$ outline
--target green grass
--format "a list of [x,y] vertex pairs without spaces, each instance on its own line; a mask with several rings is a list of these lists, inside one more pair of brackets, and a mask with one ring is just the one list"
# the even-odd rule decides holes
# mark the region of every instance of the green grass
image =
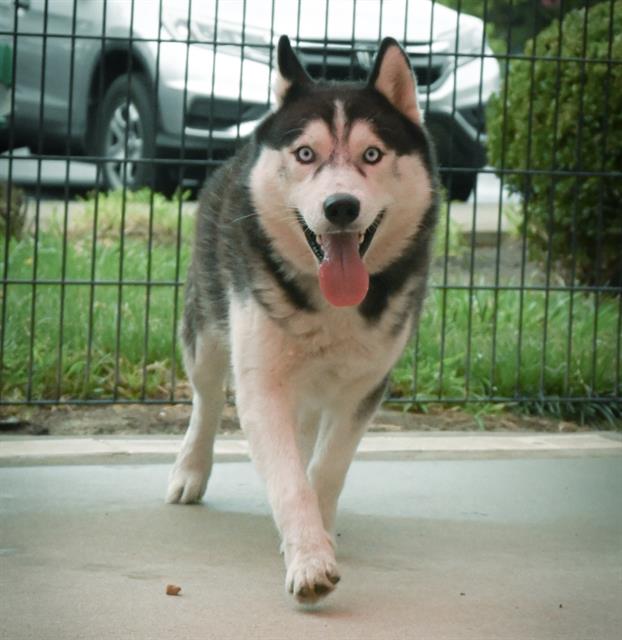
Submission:
[[[176,289],[171,282],[185,278],[193,216],[181,214],[179,206],[155,195],[150,217],[150,193],[127,194],[124,213],[120,195],[99,196],[95,219],[95,201],[89,200],[69,210],[65,243],[63,210],[42,223],[38,235],[35,273],[35,244],[32,234],[10,242],[7,277],[11,280],[39,280],[40,284],[9,284],[6,289],[6,324],[4,328],[3,399],[16,400],[169,398],[173,380],[182,377],[179,354],[173,366],[173,341],[183,301],[182,288],[177,289],[177,318],[175,314]],[[475,412],[494,410],[486,400],[489,396],[508,398],[529,397],[521,408],[558,415],[613,419],[620,414],[620,370],[616,371],[616,349],[619,344],[620,303],[618,299],[589,295],[539,291],[445,290],[432,288],[425,307],[417,343],[410,345],[393,373],[392,394],[406,403],[416,389],[418,399],[477,399],[468,406]],[[542,398],[587,396],[591,394],[611,398],[607,403],[570,404]],[[452,255],[460,251],[460,239],[452,234],[449,241]],[[547,340],[543,340],[545,309],[547,304]],[[91,275],[105,284],[90,286]],[[58,284],[64,278],[81,284]],[[34,302],[34,333],[30,322]],[[118,279],[135,284],[116,285]],[[442,228],[436,237],[445,240]],[[61,299],[64,306],[61,331]],[[121,242],[121,224],[126,231]],[[177,259],[178,236],[181,253]],[[146,286],[149,277],[155,284]]]
[[[619,398],[621,390],[615,386],[622,378],[619,361],[616,373],[616,346],[619,342],[619,305],[617,300],[601,298],[597,310],[594,297],[566,292],[549,292],[547,313],[547,294],[542,291],[500,291],[496,297],[494,291],[432,290],[421,323],[418,341],[409,346],[394,371],[392,391],[395,396],[412,397],[414,388],[422,397],[461,399],[468,397],[481,400],[469,408],[478,412],[489,396],[509,398],[507,403],[528,411],[578,418],[582,420],[599,419],[613,420],[621,415]],[[610,397],[610,402],[577,404],[561,401],[554,398],[586,397],[592,395]],[[511,401],[517,397],[528,398],[520,403]],[[441,339],[441,329],[444,325],[445,343]],[[545,312],[547,316],[545,341]]]
[[[119,195],[99,196],[95,220],[95,202],[91,200],[69,213],[66,243],[63,232],[63,210],[42,224],[38,239],[35,274],[35,243],[32,237],[10,243],[8,277],[12,280],[36,280],[45,282],[34,287],[30,284],[10,284],[7,289],[4,343],[3,398],[18,400],[103,398],[115,395],[120,398],[163,398],[169,396],[174,333],[177,320],[174,316],[176,287],[170,285],[178,276],[183,280],[189,255],[188,240],[193,222],[188,215],[179,216],[179,207],[158,196],[154,198],[153,216],[149,215],[149,193],[127,194],[124,216]],[[181,237],[179,261],[176,256],[178,231]],[[179,287],[177,317],[184,295]],[[35,323],[32,332],[30,322],[34,300]],[[61,279],[86,283],[60,285]],[[126,232],[122,244],[120,232],[122,219]],[[103,283],[92,287],[89,282],[93,277]],[[93,253],[93,225],[98,229]],[[136,283],[117,287],[118,280]],[[144,333],[148,314],[148,337]],[[150,242],[152,261],[148,263]],[[175,374],[181,372],[177,361]],[[148,288],[147,279],[155,283]]]

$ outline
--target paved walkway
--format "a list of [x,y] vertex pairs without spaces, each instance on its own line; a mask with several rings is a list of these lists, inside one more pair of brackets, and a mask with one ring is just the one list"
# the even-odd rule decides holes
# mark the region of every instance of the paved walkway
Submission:
[[[419,458],[475,457],[488,458],[549,455],[578,456],[597,453],[622,452],[622,436],[608,433],[589,432],[569,434],[534,433],[436,432],[402,432],[390,434],[371,433],[364,437],[358,449],[358,458],[377,458],[381,456]],[[76,463],[83,464],[131,461],[136,462],[173,461],[182,441],[179,436],[158,436],[120,437],[103,436],[69,437],[33,437],[8,436],[0,439],[0,465],[11,466],[19,465]],[[223,435],[216,440],[215,455],[223,460],[248,460],[248,443],[241,435]]]
[[[109,439],[3,438],[0,443],[0,637],[10,639],[151,639],[300,638],[543,639],[617,639],[622,625],[622,440],[614,435],[589,433],[569,435],[531,434],[428,434],[370,435],[349,475],[338,523],[338,552],[343,578],[336,592],[317,608],[302,610],[286,598],[277,538],[267,510],[263,488],[247,458],[243,439],[226,437],[218,441],[217,461],[205,503],[194,507],[166,506],[162,499],[176,438]],[[182,586],[180,597],[165,596],[168,582]]]

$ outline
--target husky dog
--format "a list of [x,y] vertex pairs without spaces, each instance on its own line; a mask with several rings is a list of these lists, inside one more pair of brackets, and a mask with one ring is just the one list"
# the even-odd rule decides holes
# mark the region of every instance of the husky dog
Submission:
[[265,483],[286,564],[286,589],[301,603],[311,603],[333,591],[341,576],[336,563],[334,531],[337,502],[355,450],[384,393],[388,375],[416,327],[425,291],[433,230],[437,214],[437,177],[432,151],[417,102],[415,80],[408,57],[393,38],[383,39],[367,83],[332,83],[311,81],[284,35],[278,44],[277,107],[258,127],[249,143],[207,181],[199,206],[194,251],[188,275],[182,331],[185,363],[194,394],[190,424],[169,479],[167,502],[188,504],[202,499],[212,467],[212,452],[224,399],[223,384],[231,363],[240,423],[248,439],[252,459]]

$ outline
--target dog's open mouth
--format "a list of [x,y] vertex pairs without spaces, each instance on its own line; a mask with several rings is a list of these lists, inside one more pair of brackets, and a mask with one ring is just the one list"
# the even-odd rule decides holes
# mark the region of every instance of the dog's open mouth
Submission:
[[369,286],[369,275],[362,259],[368,249],[385,213],[383,209],[364,233],[354,232],[334,232],[321,235],[314,234],[305,223],[299,213],[297,216],[309,245],[319,262],[319,284],[324,297],[334,306],[354,306],[360,304],[366,296]]
[[[302,228],[308,244],[314,254],[320,263],[325,259],[324,242],[328,235],[349,235],[348,232],[343,232],[327,234],[322,236],[318,236],[309,229],[301,215],[297,212],[297,218]],[[368,249],[375,234],[385,214],[385,210],[383,209],[364,233],[352,233],[352,237],[356,234],[357,238],[359,255],[362,259]]]

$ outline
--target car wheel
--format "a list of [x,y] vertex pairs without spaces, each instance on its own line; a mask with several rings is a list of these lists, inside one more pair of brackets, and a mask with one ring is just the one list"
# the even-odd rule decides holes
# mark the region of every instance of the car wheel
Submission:
[[104,98],[97,111],[95,138],[95,154],[101,158],[101,172],[105,188],[113,189],[125,187],[133,190],[146,186],[159,186],[156,181],[157,174],[152,163],[147,161],[155,157],[155,111],[146,80],[141,75],[124,75],[115,79],[107,88]]
[[449,200],[467,201],[470,196],[474,188],[476,179],[476,172],[470,173],[462,173],[450,174],[446,177],[445,186],[448,191]]

